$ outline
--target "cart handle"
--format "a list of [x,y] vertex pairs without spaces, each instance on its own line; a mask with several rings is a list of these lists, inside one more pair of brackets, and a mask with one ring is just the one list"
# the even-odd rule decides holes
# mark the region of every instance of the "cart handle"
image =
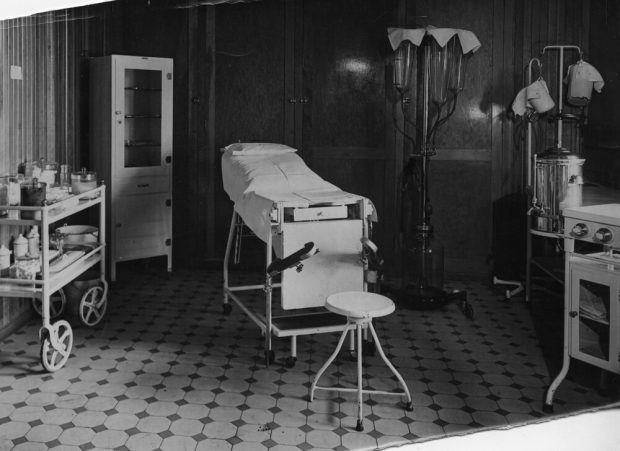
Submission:
[[304,245],[304,247],[286,257],[281,259],[277,258],[267,267],[267,273],[271,278],[287,269],[296,266],[298,273],[302,268],[301,261],[309,258],[319,252],[319,249],[315,247],[314,242],[309,242]]

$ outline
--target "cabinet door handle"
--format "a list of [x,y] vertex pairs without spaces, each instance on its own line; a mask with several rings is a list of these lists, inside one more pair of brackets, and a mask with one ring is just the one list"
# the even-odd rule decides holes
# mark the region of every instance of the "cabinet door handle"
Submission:
[[165,205],[168,206],[168,207],[172,205],[172,203],[171,199],[167,199],[165,202]]
[[167,163],[171,163],[172,159],[172,157],[170,156],[166,156],[165,161]]
[[137,187],[140,188],[144,188],[149,187],[149,184],[147,183],[143,184],[138,184]]
[[569,315],[571,318],[575,318],[578,314],[578,312],[576,311],[571,311],[570,310]]

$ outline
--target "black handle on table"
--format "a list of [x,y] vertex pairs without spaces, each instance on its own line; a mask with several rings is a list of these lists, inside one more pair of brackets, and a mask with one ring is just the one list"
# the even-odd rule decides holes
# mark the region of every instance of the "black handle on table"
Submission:
[[308,242],[302,248],[290,255],[281,259],[276,259],[267,267],[267,273],[272,277],[282,272],[287,269],[297,265],[304,260],[319,252],[318,248],[315,248],[314,242]]

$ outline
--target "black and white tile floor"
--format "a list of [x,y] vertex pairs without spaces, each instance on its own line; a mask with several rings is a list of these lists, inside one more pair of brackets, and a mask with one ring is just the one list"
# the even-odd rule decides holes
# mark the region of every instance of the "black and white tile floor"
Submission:
[[[363,432],[355,432],[356,408],[354,395],[319,391],[313,403],[307,400],[312,377],[335,347],[338,333],[298,338],[298,360],[294,368],[286,368],[281,361],[290,351],[288,339],[274,339],[276,362],[265,368],[262,351],[263,341],[258,328],[236,307],[229,316],[222,315],[221,272],[179,270],[170,274],[139,265],[110,287],[109,308],[105,321],[95,328],[74,327],[74,351],[64,368],[52,374],[41,371],[37,332],[42,322],[37,318],[0,344],[0,449],[30,450],[149,449],[176,450],[355,450],[384,448],[482,428],[511,425],[546,417],[541,411],[544,389],[551,379],[530,312],[520,297],[506,302],[495,288],[476,283],[452,283],[452,288],[466,289],[476,317],[469,321],[454,304],[436,311],[415,311],[399,308],[395,313],[374,322],[385,351],[407,381],[413,397],[414,412],[407,412],[398,397],[365,396]],[[616,399],[600,395],[596,384],[575,383],[569,375],[556,394],[555,413],[565,413],[610,403]],[[392,390],[398,385],[378,356],[366,358],[365,383],[372,388]],[[323,377],[322,384],[355,385],[355,363],[343,354]],[[262,307],[262,291],[248,296]],[[249,274],[232,274],[243,279]],[[594,380],[599,372],[591,370]]]

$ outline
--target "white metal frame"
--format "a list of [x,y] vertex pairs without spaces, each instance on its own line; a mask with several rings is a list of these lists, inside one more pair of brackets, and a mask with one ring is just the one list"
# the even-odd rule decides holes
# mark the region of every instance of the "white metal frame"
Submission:
[[[620,374],[620,363],[618,359],[618,352],[620,344],[620,330],[618,324],[620,317],[617,297],[620,290],[620,269],[618,265],[610,264],[610,260],[593,254],[587,255],[575,252],[575,239],[565,235],[564,240],[565,253],[564,312],[563,364],[560,371],[548,388],[545,397],[544,410],[549,412],[553,410],[553,401],[556,390],[565,378],[569,370],[571,358],[575,358],[608,371]],[[609,325],[609,342],[610,346],[608,359],[598,358],[581,351],[579,347],[579,307],[580,302],[579,287],[573,285],[580,279],[590,280],[610,287],[611,296],[610,300]],[[592,261],[606,270],[585,268],[579,264],[580,260]]]
[[[105,184],[97,188],[68,198],[53,204],[39,207],[33,206],[0,206],[1,209],[37,212],[41,219],[16,219],[0,218],[0,225],[23,226],[36,225],[40,227],[41,243],[41,279],[19,279],[4,277],[0,279],[0,296],[15,298],[37,298],[41,300],[42,326],[39,331],[39,337],[42,341],[41,352],[41,363],[47,371],[56,371],[62,367],[70,355],[73,339],[71,325],[65,319],[51,323],[50,304],[51,295],[75,279],[90,268],[100,263],[100,279],[104,289],[104,296],[107,292],[107,284],[105,270]],[[55,273],[50,273],[49,244],[50,240],[49,231],[50,225],[79,212],[95,206],[99,207],[99,240],[96,246],[63,269]]]
[[[319,390],[337,392],[341,392],[356,393],[357,397],[358,411],[358,419],[356,427],[357,431],[363,431],[363,394],[369,394],[405,397],[407,398],[406,408],[409,412],[413,410],[412,399],[408,388],[403,378],[393,365],[388,359],[383,350],[375,330],[372,324],[372,317],[356,318],[348,317],[347,322],[336,348],[314,377],[311,387],[309,399],[311,403],[314,399],[314,391]],[[335,359],[339,353],[341,349],[346,336],[349,331],[353,334],[357,331],[357,344],[358,350],[362,350],[362,329],[366,327],[370,329],[377,351],[384,362],[398,381],[402,388],[402,391],[389,391],[374,389],[364,389],[362,379],[363,374],[362,361],[362,352],[357,352],[357,388],[352,388],[320,386],[317,384],[325,371]]]
[[[272,352],[271,337],[291,337],[291,354],[287,366],[292,366],[297,356],[297,336],[325,333],[329,333],[342,331],[346,324],[343,318],[326,310],[322,311],[305,312],[297,315],[273,316],[273,288],[280,288],[282,283],[274,283],[271,278],[266,272],[264,284],[239,285],[231,286],[229,276],[229,270],[230,256],[236,228],[243,226],[243,220],[237,211],[233,210],[229,231],[223,265],[223,297],[224,311],[230,308],[229,300],[233,301],[261,330],[265,338],[265,343],[264,347],[267,365],[272,359]],[[254,290],[265,290],[265,310],[263,316],[246,305],[236,293]],[[326,318],[326,324],[317,326],[288,328],[279,326],[277,320],[292,319],[297,319],[301,322],[309,317]],[[368,240],[370,231],[369,217],[370,213],[367,209],[368,200],[363,198],[350,203],[358,204],[362,225],[362,242]],[[284,213],[285,203],[279,202],[274,204],[271,214],[271,222],[272,232],[281,233],[284,220]],[[265,269],[271,264],[274,250],[273,241],[273,233],[270,233],[265,246]],[[365,273],[369,269],[366,255],[362,251],[362,269]],[[363,274],[363,290],[367,292],[367,283],[366,274]],[[350,343],[350,350],[354,350],[354,336],[352,332]]]

